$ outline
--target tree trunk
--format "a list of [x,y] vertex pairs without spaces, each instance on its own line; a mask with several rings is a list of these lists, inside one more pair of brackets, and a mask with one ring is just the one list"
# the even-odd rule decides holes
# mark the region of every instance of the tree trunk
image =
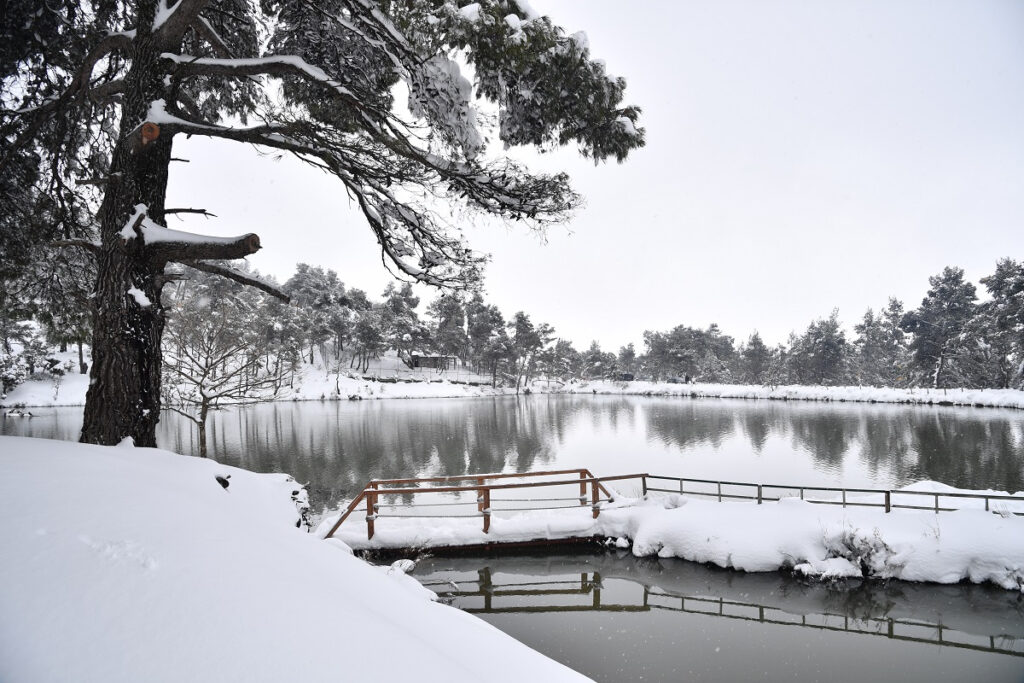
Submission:
[[78,340],[77,344],[80,373],[84,375],[88,373],[88,367],[84,360],[83,344],[82,340]]
[[939,355],[933,379],[933,388],[936,389],[940,388],[940,384],[942,379],[942,374],[944,369],[946,356],[943,349],[940,349]]
[[207,437],[206,424],[208,413],[208,402],[202,401],[200,408],[200,418],[198,423],[199,443],[199,457],[203,458],[207,458]]
[[[161,356],[160,343],[165,319],[160,299],[162,264],[148,260],[141,234],[126,239],[137,204],[145,205],[147,218],[163,225],[165,197],[171,151],[171,136],[156,139],[143,146],[138,128],[145,121],[151,101],[161,98],[163,86],[157,66],[158,51],[150,42],[140,39],[132,66],[126,78],[119,143],[114,151],[109,176],[99,214],[101,245],[97,260],[98,272],[93,305],[93,358],[81,437],[82,442],[113,445],[130,436],[137,446],[156,447],[155,431],[160,413]],[[149,306],[127,292],[133,288],[142,292]]]

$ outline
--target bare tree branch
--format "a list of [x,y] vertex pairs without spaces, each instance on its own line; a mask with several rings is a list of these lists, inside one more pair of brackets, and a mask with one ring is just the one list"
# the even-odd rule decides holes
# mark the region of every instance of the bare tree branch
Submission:
[[183,265],[198,270],[222,276],[240,283],[257,288],[287,303],[291,301],[290,296],[271,284],[251,275],[222,265],[197,261],[178,261]]
[[72,247],[81,248],[86,250],[95,255],[100,252],[100,247],[98,244],[82,239],[67,239],[65,240],[59,240],[51,242],[50,246],[61,248]]
[[163,214],[179,214],[181,213],[202,215],[206,217],[217,217],[216,215],[204,209],[188,208],[171,208],[167,209],[164,209]]

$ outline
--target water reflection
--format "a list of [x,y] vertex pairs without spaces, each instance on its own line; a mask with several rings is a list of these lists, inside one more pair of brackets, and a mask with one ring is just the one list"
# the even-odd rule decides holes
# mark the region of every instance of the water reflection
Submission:
[[[369,478],[458,475],[477,472],[534,470],[552,467],[587,467],[602,475],[642,470],[665,475],[811,485],[888,488],[927,478],[962,487],[1016,491],[1024,488],[1024,411],[912,406],[569,395],[508,398],[278,403],[214,412],[209,429],[210,453],[221,462],[260,471],[288,471],[310,486],[315,507],[333,506],[359,490]],[[0,433],[67,439],[77,439],[81,421],[81,408],[36,409],[34,419],[0,419]],[[157,438],[162,446],[184,453],[198,452],[193,426],[174,415],[164,415]]]
[[[916,678],[950,680],[950,666],[971,670],[985,678],[1013,680],[1024,671],[1024,604],[1017,593],[992,587],[971,585],[937,586],[891,582],[848,581],[835,584],[802,581],[784,573],[750,574],[724,570],[678,560],[641,559],[619,552],[536,557],[427,558],[418,564],[414,576],[455,606],[479,615],[528,644],[599,680],[620,680],[621,671],[643,671],[646,679],[673,680],[688,657],[697,657],[713,670],[714,654],[686,644],[666,651],[654,643],[664,632],[714,634],[715,647],[735,654],[769,644],[781,665],[769,678],[816,680],[825,669],[833,681],[869,677],[866,663],[846,675],[831,666],[840,651],[895,664],[898,657],[913,658]],[[726,680],[697,666],[687,678]],[[807,652],[810,638],[822,639],[829,647],[816,652]],[[759,671],[766,662],[745,661],[746,672]],[[922,644],[932,648],[927,662],[920,658]],[[613,633],[614,645],[608,648],[604,635]]]

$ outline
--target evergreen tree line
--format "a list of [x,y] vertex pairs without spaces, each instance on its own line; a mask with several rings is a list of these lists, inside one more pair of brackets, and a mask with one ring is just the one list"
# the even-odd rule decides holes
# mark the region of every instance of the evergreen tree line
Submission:
[[[738,344],[714,324],[702,329],[681,325],[667,331],[645,331],[643,353],[630,344],[614,352],[603,350],[597,340],[583,351],[557,336],[554,328],[521,311],[507,316],[479,292],[444,293],[423,308],[410,284],[390,284],[376,301],[363,290],[346,286],[334,271],[302,264],[281,288],[291,296],[291,304],[222,283],[200,272],[180,282],[164,296],[169,311],[167,355],[176,364],[197,336],[221,340],[248,360],[240,374],[248,382],[289,383],[303,365],[324,362],[334,372],[366,372],[371,361],[391,351],[412,368],[414,352],[454,358],[495,385],[523,387],[534,378],[562,381],[635,378],[659,381],[757,384],[847,385],[913,387],[1024,388],[1024,264],[1004,258],[991,275],[980,279],[988,298],[980,302],[975,284],[965,281],[962,268],[948,267],[928,280],[930,286],[919,307],[909,310],[894,297],[880,310],[867,309],[849,338],[835,311],[771,348],[756,331]],[[0,294],[0,374],[6,391],[35,372],[67,373],[73,366],[46,359],[52,344],[63,348],[89,337],[81,286],[58,288],[31,277],[32,287],[6,279]],[[76,272],[73,279],[65,272],[67,282],[88,282],[88,273]],[[217,348],[206,348],[211,358],[219,357]],[[182,368],[171,364],[172,376]]]

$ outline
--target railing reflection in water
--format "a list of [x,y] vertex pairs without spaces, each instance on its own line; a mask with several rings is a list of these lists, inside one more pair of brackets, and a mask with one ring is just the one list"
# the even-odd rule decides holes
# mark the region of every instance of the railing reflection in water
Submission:
[[[817,630],[886,637],[895,640],[930,644],[1024,657],[1024,638],[1003,635],[995,636],[972,635],[937,624],[909,619],[869,617],[860,618],[842,614],[828,613],[805,615],[789,613],[777,607],[716,597],[673,594],[642,585],[635,604],[605,603],[602,597],[603,584],[600,572],[581,572],[578,579],[543,581],[495,583],[489,566],[478,570],[478,579],[459,583],[476,583],[476,590],[463,590],[451,581],[424,581],[423,585],[436,591],[441,598],[470,613],[491,614],[582,612],[646,612],[660,610],[776,625],[803,627]],[[587,597],[585,601],[574,604],[560,604],[559,597]],[[483,598],[483,607],[459,604],[476,597]],[[523,598],[539,598],[531,604],[520,604]],[[515,604],[501,604],[503,598],[515,598]]]

